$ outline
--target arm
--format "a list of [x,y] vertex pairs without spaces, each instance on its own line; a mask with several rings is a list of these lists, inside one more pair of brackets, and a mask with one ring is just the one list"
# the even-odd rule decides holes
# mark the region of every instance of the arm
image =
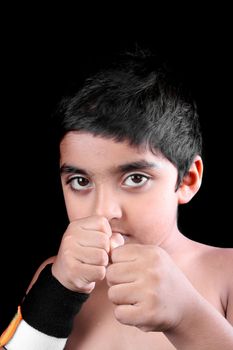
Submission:
[[[206,300],[201,296],[184,274],[176,265],[167,253],[160,247],[136,245],[132,244],[117,248],[112,253],[112,264],[108,267],[106,277],[110,287],[108,293],[109,298],[115,305],[114,313],[117,320],[123,324],[134,326],[146,332],[163,332],[172,344],[179,350],[218,350],[220,349],[229,350],[233,349],[233,328],[226,318],[225,318]],[[229,311],[229,316],[233,314]]]
[[233,327],[218,311],[201,296],[197,294],[193,299],[192,305],[187,312],[185,316],[178,326],[174,328],[164,332],[167,337],[176,348],[180,350],[187,350],[185,349],[194,350],[218,350],[220,349],[229,350],[233,349]]
[[7,339],[7,343],[2,336],[0,346],[5,345],[8,350],[25,350],[50,348],[59,350],[63,349],[67,338],[71,330],[74,317],[87,297],[95,287],[95,282],[105,278],[106,268],[108,264],[108,255],[111,243],[110,240],[112,233],[108,221],[102,217],[96,216],[78,220],[70,223],[63,237],[57,256],[45,262],[37,271],[29,287],[25,298],[22,304],[22,320],[15,331]]
[[229,272],[227,280],[228,284],[226,300],[226,318],[232,326],[233,328],[233,280],[232,276],[233,264],[233,249],[229,250],[228,250],[230,257],[230,261],[228,265],[229,267]]
[[222,349],[227,350],[233,349],[233,281],[232,277],[233,255],[233,249],[226,249],[222,250],[216,250],[219,252],[215,257],[215,261],[225,261],[220,265],[224,270],[224,274],[221,270],[222,288],[223,293],[222,298],[222,305],[224,306],[225,314],[225,318],[210,304],[201,296],[197,292],[197,294],[193,301],[192,307],[188,309],[183,322],[176,328],[165,333],[169,340],[179,349],[187,349],[187,345],[190,350],[203,349],[209,349],[213,350]]
[[[9,350],[14,350],[29,349],[40,350],[48,347],[51,348],[55,348],[58,350],[63,350],[66,340],[59,337],[48,336],[45,331],[44,333],[39,331],[41,319],[43,316],[44,312],[52,311],[50,305],[47,310],[43,307],[43,297],[41,304],[40,293],[43,295],[44,271],[42,270],[51,270],[51,265],[44,263],[38,270],[34,277],[23,303],[19,306],[16,314],[5,331],[2,333],[0,340],[0,345],[5,346],[2,348]],[[29,297],[29,309],[31,307],[34,313],[33,317],[27,312],[28,302]],[[47,289],[50,290],[50,282],[48,281]],[[24,311],[22,317],[22,307]],[[33,327],[31,324],[31,319],[32,318]],[[38,306],[39,310],[35,310]],[[26,311],[24,310],[26,305]],[[29,315],[29,321],[27,320]]]
[[67,289],[56,280],[51,272],[51,264],[43,263],[35,275],[26,296],[18,310],[17,314],[1,337],[1,345],[5,345],[7,350],[13,350],[30,349],[39,350],[49,348],[60,350],[64,348],[68,335],[72,326],[72,321],[74,316],[79,310],[83,302],[87,299],[87,295],[73,292]]

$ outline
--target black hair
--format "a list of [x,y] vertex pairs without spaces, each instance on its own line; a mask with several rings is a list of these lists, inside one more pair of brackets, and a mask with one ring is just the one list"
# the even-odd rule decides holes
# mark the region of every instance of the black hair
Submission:
[[159,56],[140,50],[135,53],[128,53],[121,55],[110,65],[86,79],[80,90],[71,96],[63,98],[60,104],[55,118],[58,134],[59,144],[67,132],[74,131],[82,131],[119,141],[127,141],[132,145],[138,147],[149,147],[151,151],[155,153],[159,152],[175,165],[178,171],[177,189],[183,177],[187,173],[195,155],[201,154],[202,140],[196,104],[187,85],[175,69]]

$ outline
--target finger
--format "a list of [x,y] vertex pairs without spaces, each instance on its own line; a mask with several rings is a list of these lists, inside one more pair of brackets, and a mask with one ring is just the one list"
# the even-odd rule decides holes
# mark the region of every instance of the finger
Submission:
[[124,239],[122,235],[118,233],[113,233],[110,239],[110,247],[111,251],[116,248],[120,246],[124,245]]
[[125,305],[136,304],[138,301],[138,292],[137,287],[135,283],[124,283],[126,284],[121,284],[115,285],[109,288],[108,292],[108,296],[111,302],[112,302],[117,305]]
[[136,304],[132,305],[117,305],[114,310],[114,314],[117,320],[121,323],[126,325],[137,326],[139,322],[138,323],[138,319],[140,316],[140,309],[138,305]]
[[116,248],[112,250],[111,255],[111,260],[113,263],[116,262],[124,262],[133,261],[137,259],[137,258],[140,254],[140,248],[141,246],[137,244],[127,244]]
[[86,247],[78,246],[75,251],[75,258],[81,262],[81,263],[93,265],[102,266],[107,266],[109,262],[109,257],[107,253],[104,249],[90,247]]
[[135,281],[136,279],[137,273],[134,262],[126,262],[128,263],[121,262],[123,263],[118,263],[112,264],[107,267],[106,278],[109,285],[112,285],[124,283],[131,283]]
[[107,234],[110,238],[112,234],[112,232],[111,227],[107,219],[108,218],[106,218],[102,216],[93,216],[85,218],[79,220],[80,227],[85,230],[95,230],[100,231]]
[[78,274],[77,272],[77,278],[81,279],[86,283],[95,282],[100,281],[104,279],[106,275],[106,268],[103,266],[97,266],[93,265],[83,264],[81,268],[81,272],[80,270]]
[[92,247],[101,248],[105,250],[105,251],[109,253],[110,249],[110,241],[108,236],[102,232],[96,231],[89,231],[85,230],[79,236],[78,241],[79,239],[79,244],[84,247]]

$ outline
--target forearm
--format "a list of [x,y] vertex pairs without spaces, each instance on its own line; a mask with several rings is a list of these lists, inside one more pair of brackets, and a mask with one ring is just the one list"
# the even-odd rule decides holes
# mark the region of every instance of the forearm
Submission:
[[58,337],[49,336],[46,334],[39,331],[32,327],[27,323],[23,320],[22,320],[15,333],[11,340],[5,345],[5,350],[23,350],[21,349],[28,350],[30,349],[37,350],[54,349],[59,350],[63,350],[67,339]]
[[22,314],[20,308],[5,332],[0,336],[0,346],[5,345],[7,350],[30,349],[63,349],[69,334],[71,330],[74,316],[78,313],[82,305],[89,296],[86,294],[73,292],[67,289],[51,275],[51,267],[49,264],[41,273],[38,279],[26,296],[22,304]]
[[233,350],[233,328],[227,320],[210,304],[202,297],[198,297],[190,310],[190,314],[185,317],[176,328],[168,330],[164,333],[171,343],[179,350],[217,350],[221,349],[228,350]]

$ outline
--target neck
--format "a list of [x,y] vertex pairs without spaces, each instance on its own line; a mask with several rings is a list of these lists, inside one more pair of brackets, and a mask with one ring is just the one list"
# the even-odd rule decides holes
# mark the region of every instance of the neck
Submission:
[[187,248],[191,241],[180,232],[176,226],[175,229],[171,232],[170,232],[168,236],[164,237],[164,239],[160,242],[159,246],[163,249],[171,256],[174,261],[178,261],[179,260],[183,257],[185,256],[185,252],[189,250],[185,249]]

